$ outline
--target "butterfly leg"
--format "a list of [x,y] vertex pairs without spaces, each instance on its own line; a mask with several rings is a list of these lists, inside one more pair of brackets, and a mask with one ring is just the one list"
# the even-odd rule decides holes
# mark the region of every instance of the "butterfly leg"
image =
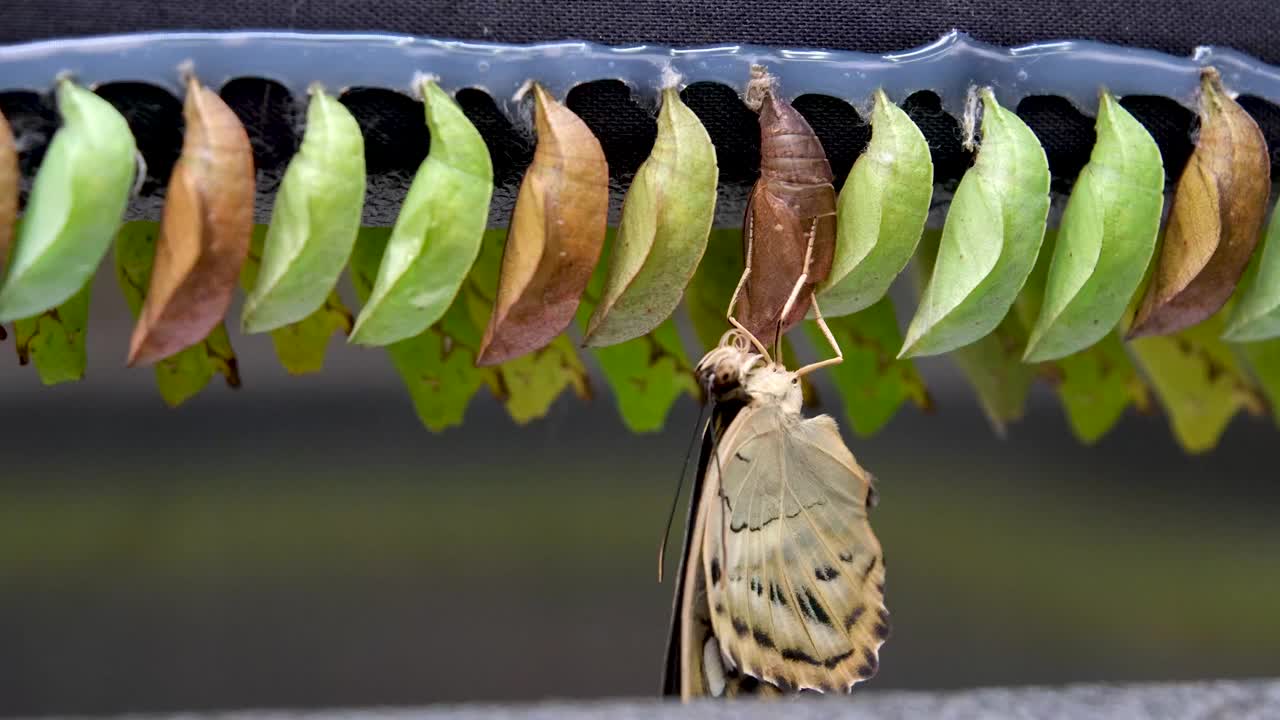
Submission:
[[798,278],[779,316],[775,338],[775,352],[780,358],[783,324],[790,313],[798,297],[801,290],[807,282],[816,238],[817,224],[817,219],[813,219],[808,233],[807,244],[803,265],[804,270]]
[[800,368],[796,373],[797,378],[824,367],[841,364],[844,358],[840,347],[822,315],[816,296],[811,302],[815,313],[815,321],[836,354],[836,357],[820,361]]
[[745,265],[744,271],[734,292],[731,297],[726,314],[728,322],[747,337],[755,348],[762,354],[767,364],[772,364],[771,356],[761,342],[737,320],[733,313],[741,292],[750,276],[751,272],[753,241],[753,234],[752,227],[748,224],[746,230],[746,242]]

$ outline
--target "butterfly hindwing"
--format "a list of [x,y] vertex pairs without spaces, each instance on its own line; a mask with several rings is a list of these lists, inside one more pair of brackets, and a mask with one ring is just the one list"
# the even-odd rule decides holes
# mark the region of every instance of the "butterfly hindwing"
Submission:
[[865,515],[872,482],[845,445],[832,418],[824,416],[808,419],[769,402],[751,405],[738,414],[708,466],[702,494],[709,498],[704,519],[694,530],[702,535],[703,572],[712,624],[727,667],[788,690],[845,691],[876,672],[879,648],[888,633],[888,615],[883,602],[884,569],[881,549]]

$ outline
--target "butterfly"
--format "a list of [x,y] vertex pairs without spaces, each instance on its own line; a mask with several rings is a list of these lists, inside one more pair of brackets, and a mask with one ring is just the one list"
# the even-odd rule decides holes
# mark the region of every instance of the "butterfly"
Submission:
[[838,356],[791,372],[774,361],[758,340],[733,319],[731,300],[729,320],[734,326],[694,369],[712,404],[712,413],[702,434],[702,450],[688,516],[668,642],[663,692],[687,700],[697,696],[785,695],[803,691],[844,692],[878,672],[880,648],[890,633],[889,613],[884,604],[885,565],[882,549],[867,519],[877,500],[874,478],[855,460],[831,416],[803,417],[800,377],[843,358],[818,309],[816,318]]

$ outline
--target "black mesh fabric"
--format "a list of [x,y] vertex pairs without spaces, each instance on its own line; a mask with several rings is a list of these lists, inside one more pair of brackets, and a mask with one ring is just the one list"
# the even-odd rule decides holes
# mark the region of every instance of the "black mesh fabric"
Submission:
[[1280,65],[1280,24],[1275,0],[720,0],[715,2],[638,0],[248,0],[6,0],[0,42],[89,34],[169,29],[278,29],[382,31],[503,42],[526,42],[572,38],[613,44],[654,43],[678,45],[749,42],[777,46],[834,48],[877,52],[896,51],[926,43],[955,27],[981,40],[1007,46],[1040,40],[1086,38],[1183,54],[1204,43],[1231,47]]
[[[677,45],[746,42],[789,47],[820,47],[882,52],[918,46],[955,27],[985,41],[1006,45],[1060,38],[1092,39],[1188,55],[1198,44],[1222,44],[1280,65],[1280,13],[1273,0],[1168,3],[1164,0],[1075,0],[1039,3],[986,0],[888,0],[872,3],[831,0],[731,2],[488,1],[274,2],[131,1],[109,4],[88,0],[9,0],[0,27],[0,42],[145,30],[287,29],[396,32],[501,42],[583,39],[613,44],[649,42]],[[364,130],[370,184],[366,223],[390,224],[414,171],[430,147],[421,103],[389,88],[352,88],[341,97]],[[656,128],[651,98],[639,99],[619,81],[601,80],[576,87],[564,100],[601,139],[614,183],[615,201],[651,148]],[[270,197],[300,138],[302,102],[276,83],[256,78],[238,78],[221,87],[220,93],[247,126],[259,171],[259,220],[266,220]],[[723,193],[720,222],[731,222],[758,170],[759,139],[756,118],[730,87],[696,81],[681,93],[706,126],[717,148]],[[138,83],[113,83],[98,89],[127,116],[148,166],[148,178],[130,214],[134,217],[157,217],[165,183],[181,145],[181,104],[164,90]],[[1057,192],[1067,191],[1087,159],[1094,140],[1093,122],[1060,97],[1027,97],[1016,109],[1044,144]],[[503,222],[534,147],[529,128],[513,124],[484,92],[464,89],[457,98],[488,143],[496,171],[493,222]],[[836,98],[804,94],[794,102],[823,141],[839,184],[870,137],[870,128],[853,107]],[[954,185],[970,163],[956,118],[942,111],[937,95],[921,91],[902,102],[929,142],[939,184]],[[1195,115],[1168,98],[1127,96],[1121,102],[1154,134],[1171,180],[1176,179],[1191,152]],[[23,168],[28,183],[58,122],[50,96],[0,92],[0,107],[24,141]],[[1256,98],[1242,97],[1239,102],[1260,122],[1272,151],[1274,177],[1280,177],[1280,107]]]

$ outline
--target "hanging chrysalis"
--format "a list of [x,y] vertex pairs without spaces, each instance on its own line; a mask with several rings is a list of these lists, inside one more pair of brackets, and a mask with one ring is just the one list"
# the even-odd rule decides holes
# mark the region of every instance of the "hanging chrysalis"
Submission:
[[1104,90],[1101,94],[1095,146],[1072,191],[1059,226],[1040,311],[1032,329],[1024,357],[1031,362],[1061,358],[1094,345],[1116,327],[1142,281],[1155,249],[1164,200],[1164,170],[1159,148],[1147,130],[1122,107],[1114,96]]
[[946,218],[935,266],[907,332],[901,356],[923,356],[940,354],[968,345],[988,335],[1000,325],[1035,264],[1044,235],[1049,204],[1050,176],[1045,152],[1031,129],[1014,113],[1000,106],[989,87],[976,93],[982,105],[981,145],[974,163],[960,181]]
[[586,124],[535,82],[532,88],[538,141],[534,156],[521,185],[504,250],[494,306],[476,362],[481,366],[495,365],[548,346],[571,322],[600,254],[605,237],[608,203],[608,168],[602,148]]
[[[0,278],[2,280],[16,226],[18,209],[20,172],[16,145],[11,130],[4,115],[0,112]],[[0,340],[5,339],[7,335],[2,325],[0,325]]]
[[341,103],[318,86],[313,86],[307,112],[307,124],[301,145],[286,169],[275,199],[254,283],[243,307],[242,328],[248,334],[269,331],[302,321],[325,303],[351,253],[361,221],[365,189],[365,168],[363,138],[354,117]]
[[121,223],[133,183],[136,146],[127,122],[110,103],[69,79],[58,81],[57,100],[63,123],[50,144],[35,179],[21,226],[14,241],[0,294],[0,322],[33,317],[68,300],[85,286],[97,269]]
[[423,79],[421,86],[430,138],[430,152],[420,166],[398,216],[368,300],[358,316],[351,338],[352,343],[382,346],[417,335],[440,319],[453,301],[477,257],[488,220],[493,183],[490,155],[482,137],[454,100],[431,79]]
[[871,306],[883,298],[894,280],[906,266],[918,245],[927,219],[933,190],[933,167],[928,143],[911,118],[879,89],[871,117],[872,135],[869,145],[856,161],[839,194],[835,253],[829,277],[817,295],[824,315],[834,318],[855,313]]
[[1128,338],[1171,334],[1202,322],[1222,308],[1234,290],[1248,264],[1259,238],[1270,190],[1270,158],[1263,135],[1253,118],[1228,95],[1215,68],[1206,68],[1201,75],[1200,131],[1196,146],[1177,184],[1159,257],[1144,299],[1128,332]]
[[1247,342],[1260,341],[1280,337],[1280,204],[1273,212],[1259,256],[1254,261],[1255,265],[1243,286],[1243,293],[1234,308],[1224,335],[1226,339],[1236,342]]
[[16,225],[18,208],[20,171],[16,146],[12,132],[3,114],[0,112],[0,278],[6,265]]
[[182,151],[169,181],[153,269],[146,295],[133,335],[128,360],[130,366],[147,365],[201,342],[223,321],[251,242],[255,179],[252,151],[246,131],[235,113],[213,92],[191,75],[188,79],[184,111],[186,130]]
[[[745,102],[758,111],[761,136],[761,174],[751,193],[746,214],[743,237],[746,266],[735,308],[732,304],[729,311],[765,346],[773,345],[778,336],[802,320],[808,312],[815,287],[826,280],[830,272],[836,237],[836,199],[831,168],[821,143],[804,117],[776,93],[774,78],[755,66]],[[785,318],[781,317],[798,281],[805,279]]]
[[706,248],[715,208],[718,173],[715,149],[699,118],[681,101],[678,91],[673,86],[663,90],[663,103],[658,119],[658,132],[650,156],[640,167],[626,195],[602,296],[590,320],[584,342],[589,346],[611,345],[637,338],[655,329],[674,312]]

